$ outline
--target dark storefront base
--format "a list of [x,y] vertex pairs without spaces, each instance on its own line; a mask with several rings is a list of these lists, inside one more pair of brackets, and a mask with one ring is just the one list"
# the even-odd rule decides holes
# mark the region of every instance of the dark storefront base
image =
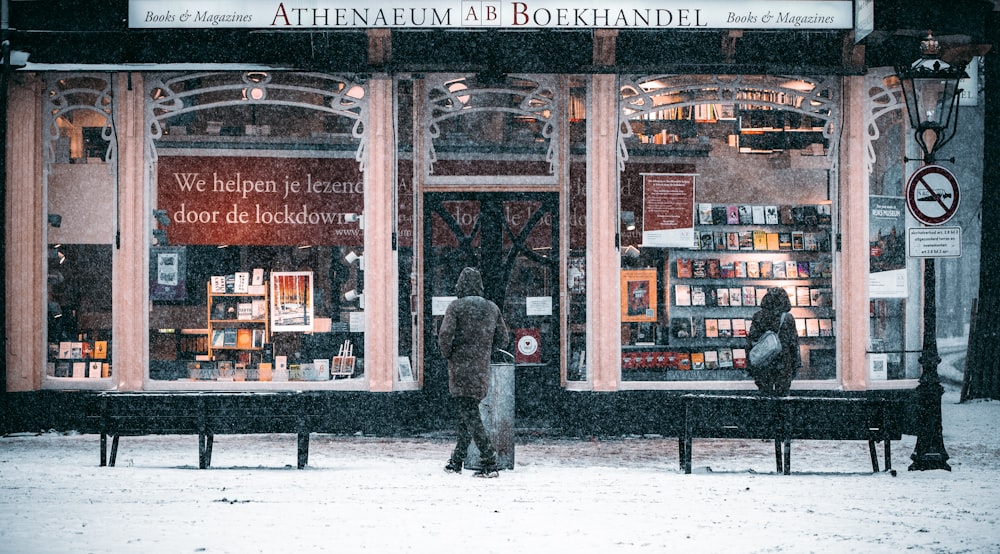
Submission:
[[[268,413],[285,414],[307,413],[316,420],[314,432],[406,437],[451,431],[453,427],[447,390],[428,386],[424,391],[383,393],[347,391],[323,391],[276,393],[213,392],[193,393],[127,393],[128,413],[140,416],[163,416],[164,400],[169,398],[169,410],[179,413],[192,412],[199,398],[242,396],[238,409],[246,414],[232,414],[235,419],[242,415],[266,422]],[[682,434],[684,417],[682,396],[701,393],[717,394],[721,391],[650,391],[582,392],[560,389],[557,379],[541,380],[518,374],[515,395],[515,426],[520,436],[587,437],[610,437],[632,435],[657,435],[676,438]],[[5,394],[4,432],[74,431],[87,434],[100,432],[101,395],[115,394],[86,391],[36,391]],[[901,413],[893,415],[903,434],[917,435],[916,396],[913,390],[886,391],[792,391],[796,397],[884,398],[900,401]],[[756,395],[752,390],[737,394]]]

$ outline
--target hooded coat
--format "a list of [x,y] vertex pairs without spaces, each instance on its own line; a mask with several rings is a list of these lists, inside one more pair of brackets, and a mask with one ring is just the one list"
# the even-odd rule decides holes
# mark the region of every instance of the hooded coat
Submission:
[[452,396],[471,397],[481,401],[486,396],[489,384],[491,356],[494,350],[505,347],[508,340],[508,328],[497,305],[483,296],[483,285],[480,271],[467,266],[461,273],[456,284],[456,299],[446,309],[438,334],[438,345],[441,353],[448,360],[449,391]]
[[787,292],[779,287],[771,287],[761,300],[760,310],[754,314],[748,334],[748,350],[768,330],[776,331],[782,346],[782,355],[774,365],[764,368],[748,368],[759,389],[766,393],[782,395],[787,394],[791,383],[802,364],[797,331],[794,318],[791,314],[783,319],[783,314],[790,312],[791,306]]

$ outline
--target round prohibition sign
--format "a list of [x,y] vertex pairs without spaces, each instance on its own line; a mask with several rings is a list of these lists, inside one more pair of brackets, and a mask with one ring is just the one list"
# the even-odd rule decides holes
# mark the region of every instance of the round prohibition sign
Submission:
[[928,225],[939,225],[945,223],[955,215],[959,206],[960,194],[958,183],[954,175],[947,169],[938,165],[927,165],[918,169],[908,180],[905,195],[907,208],[913,217],[922,223]]

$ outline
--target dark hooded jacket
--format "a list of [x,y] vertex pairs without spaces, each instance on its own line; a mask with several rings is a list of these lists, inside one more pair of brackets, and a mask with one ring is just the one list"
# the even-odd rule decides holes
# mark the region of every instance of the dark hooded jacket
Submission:
[[467,266],[461,273],[456,284],[456,299],[446,309],[438,334],[438,346],[443,356],[448,360],[449,390],[452,396],[470,397],[481,400],[486,396],[489,383],[491,354],[494,350],[505,347],[508,340],[508,329],[496,304],[483,297],[483,285],[480,271]]
[[777,331],[782,347],[782,355],[779,361],[769,368],[749,368],[759,388],[767,393],[785,394],[802,364],[797,331],[794,318],[791,314],[783,319],[783,314],[789,312],[791,307],[787,292],[779,287],[771,287],[761,300],[760,309],[754,314],[748,334],[748,350],[768,330]]

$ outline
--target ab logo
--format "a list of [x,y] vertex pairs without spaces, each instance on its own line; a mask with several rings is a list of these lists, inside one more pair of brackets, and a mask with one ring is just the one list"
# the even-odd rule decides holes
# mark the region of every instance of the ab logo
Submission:
[[501,22],[501,3],[498,1],[462,1],[462,26],[500,26]]

